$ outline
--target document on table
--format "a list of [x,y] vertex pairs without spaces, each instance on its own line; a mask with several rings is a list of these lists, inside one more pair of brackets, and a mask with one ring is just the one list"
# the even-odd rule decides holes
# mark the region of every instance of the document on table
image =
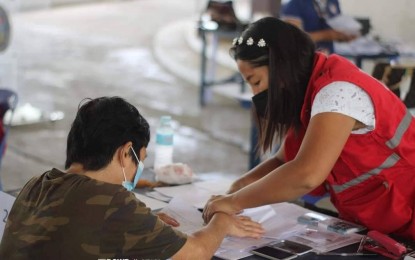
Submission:
[[[238,238],[230,237],[225,238],[220,247],[214,255],[224,259],[239,259],[251,255],[250,251],[255,248],[277,240],[286,239],[292,240],[312,247],[316,252],[326,252],[355,243],[359,242],[362,236],[357,234],[342,235],[315,227],[312,230],[305,225],[297,223],[297,217],[312,211],[291,203],[279,203],[270,205],[244,210],[242,214],[250,217],[254,220],[262,224],[266,231],[263,237],[260,239]],[[188,234],[195,232],[203,227],[202,213],[196,207],[192,205],[184,198],[178,196],[173,198],[170,202],[162,211],[174,217],[180,224],[178,230]]]
[[5,227],[8,216],[16,198],[2,191],[0,191],[0,204],[1,220],[3,221],[0,221],[0,241],[1,241]]
[[[226,193],[232,182],[232,180],[228,179],[220,179],[222,180],[203,181],[199,182],[195,182],[191,184],[174,186],[166,187],[157,187],[153,189],[163,195],[173,198],[179,196],[185,199],[188,203],[198,208],[203,208],[206,203],[212,195],[221,195]],[[151,194],[155,196],[155,194]]]
[[[177,229],[187,234],[191,234],[201,229],[204,225],[201,212],[195,207],[191,205],[184,199],[179,197],[174,197],[166,207],[161,210],[161,212],[165,213],[175,218],[181,225],[175,229]],[[263,245],[273,241],[273,239],[265,238],[258,239],[237,238],[226,237],[217,252],[216,251],[215,256],[225,259],[239,259],[247,256],[252,255],[249,251],[255,247]]]
[[310,212],[306,209],[291,203],[278,203],[280,204],[275,204],[258,207],[249,209],[245,209],[241,214],[248,216],[253,220],[261,224],[266,231],[264,237],[275,239],[285,239],[300,231],[304,230],[304,225],[297,223],[297,219],[293,216],[304,214],[304,212]]
[[164,201],[157,200],[141,194],[134,192],[134,194],[138,200],[139,200],[146,204],[146,206],[152,210],[156,210],[161,209],[167,206],[167,203],[163,202]]
[[189,204],[187,201],[180,197],[175,197],[170,201],[168,205],[161,210],[161,212],[165,213],[174,218],[180,223],[180,226],[176,228],[180,231],[187,234],[191,234],[203,227],[204,223],[203,224],[202,214],[197,208]]
[[155,191],[148,191],[150,192],[146,192],[145,195],[147,196],[155,199],[158,200],[165,202],[167,202],[167,203],[173,198],[169,196],[167,196],[159,192]]

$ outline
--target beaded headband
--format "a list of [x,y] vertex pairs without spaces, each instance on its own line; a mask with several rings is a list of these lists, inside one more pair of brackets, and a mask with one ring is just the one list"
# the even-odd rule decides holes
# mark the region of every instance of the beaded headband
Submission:
[[[241,45],[243,42],[243,38],[242,36],[240,37],[234,38],[232,44],[234,46]],[[256,44],[259,47],[263,47],[267,46],[267,45],[264,39],[261,38]],[[255,43],[252,37],[249,37],[246,41],[246,45],[251,46],[255,44]]]

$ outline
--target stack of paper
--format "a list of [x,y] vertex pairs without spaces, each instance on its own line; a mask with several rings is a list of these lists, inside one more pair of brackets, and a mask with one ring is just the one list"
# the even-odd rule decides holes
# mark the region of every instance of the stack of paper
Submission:
[[[251,255],[251,250],[277,240],[287,239],[293,241],[310,246],[317,252],[326,252],[359,242],[362,236],[357,234],[352,234],[344,235],[317,228],[319,227],[311,228],[297,222],[297,218],[302,215],[311,211],[300,206],[290,203],[280,203],[244,210],[242,214],[248,216],[252,219],[262,224],[266,231],[265,235],[260,239],[255,239],[226,237],[214,256],[225,259],[239,259]],[[181,231],[190,234],[202,228],[203,226],[202,213],[194,206],[188,203],[187,200],[180,197],[174,197],[166,207],[161,211],[172,216],[182,224],[177,228]]]
[[146,195],[156,198],[158,197],[171,198],[180,197],[185,200],[190,204],[198,208],[203,208],[206,203],[212,195],[220,195],[225,194],[228,189],[232,183],[232,180],[226,179],[222,179],[220,180],[215,180],[207,181],[195,182],[191,184],[174,186],[164,187],[157,187],[154,189],[157,193],[152,192],[152,193]]
[[[262,246],[271,242],[286,239],[294,241],[312,247],[315,252],[326,252],[352,244],[360,241],[362,235],[354,234],[350,234],[344,235],[329,231],[319,226],[309,226],[298,222],[298,218],[312,211],[292,203],[279,203],[245,210],[241,213],[262,224],[266,232],[261,239],[255,239],[226,237],[214,256],[225,259],[239,259],[251,255],[250,251],[255,248]],[[225,194],[232,182],[232,180],[225,179],[194,182],[193,184],[165,187],[158,187],[147,195],[157,199],[158,200],[151,199],[139,194],[135,195],[153,209],[158,209],[176,219],[181,224],[177,229],[187,234],[191,234],[201,229],[204,225],[201,211],[197,209],[202,209],[212,195],[216,195]]]

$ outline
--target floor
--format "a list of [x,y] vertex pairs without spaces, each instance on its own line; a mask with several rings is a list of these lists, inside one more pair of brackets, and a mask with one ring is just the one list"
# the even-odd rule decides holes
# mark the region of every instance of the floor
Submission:
[[[250,111],[241,108],[238,102],[234,99],[215,94],[206,107],[202,108],[198,104],[199,86],[175,75],[173,68],[184,61],[173,59],[167,64],[159,59],[161,53],[173,53],[189,57],[195,70],[191,73],[198,77],[199,55],[184,44],[173,50],[168,43],[176,39],[156,37],[172,24],[182,20],[195,19],[196,4],[182,5],[179,0],[136,0],[132,1],[108,1],[17,13],[12,13],[13,37],[10,48],[0,56],[1,84],[15,90],[19,96],[19,106],[31,106],[41,112],[44,119],[42,123],[14,126],[10,129],[7,150],[1,165],[1,180],[6,191],[19,190],[30,178],[54,167],[62,169],[65,159],[66,137],[80,101],[87,97],[110,96],[121,96],[137,106],[150,123],[153,135],[159,117],[166,114],[171,115],[175,121],[175,142],[174,161],[188,164],[196,172],[221,172],[226,175],[235,177],[247,171],[250,127]],[[46,119],[52,111],[62,111],[66,116],[61,120],[52,123]],[[152,167],[154,139],[150,142],[148,158],[144,165]],[[192,51],[191,55],[184,51]]]

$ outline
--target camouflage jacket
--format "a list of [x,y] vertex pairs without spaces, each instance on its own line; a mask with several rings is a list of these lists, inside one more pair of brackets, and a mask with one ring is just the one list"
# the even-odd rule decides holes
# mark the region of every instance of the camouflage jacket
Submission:
[[174,255],[186,243],[186,235],[165,224],[131,193],[119,185],[100,182],[83,175],[64,173],[56,169],[52,169],[39,177],[35,177],[27,183],[18,196],[10,212],[6,227],[0,247],[0,259],[112,259],[116,258],[131,259],[165,259]]

